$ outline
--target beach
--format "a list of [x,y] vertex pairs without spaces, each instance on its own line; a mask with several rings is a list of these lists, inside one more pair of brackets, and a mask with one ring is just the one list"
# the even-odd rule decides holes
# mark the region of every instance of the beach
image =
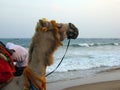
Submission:
[[91,76],[89,76],[85,78],[79,78],[67,80],[59,81],[51,83],[47,83],[47,90],[120,90],[120,69],[113,69],[115,70],[111,69],[113,70],[103,71],[98,73],[98,74]]
[[[47,77],[47,90],[120,90],[120,82],[119,84],[120,76],[120,39],[118,38],[94,38],[79,38],[75,40],[71,40],[70,45],[63,61],[54,73],[53,73]],[[67,46],[68,40],[66,40],[63,42],[63,46],[59,47],[57,51],[54,54],[54,63],[46,69],[46,74],[50,73],[53,69],[54,70],[59,63],[64,54],[65,51]],[[29,47],[31,39],[30,38],[26,38],[18,39],[14,38],[12,39],[1,39],[2,42],[6,44],[8,42],[12,42],[16,44],[21,45],[27,49],[29,49]],[[14,85],[13,83],[12,88]]]

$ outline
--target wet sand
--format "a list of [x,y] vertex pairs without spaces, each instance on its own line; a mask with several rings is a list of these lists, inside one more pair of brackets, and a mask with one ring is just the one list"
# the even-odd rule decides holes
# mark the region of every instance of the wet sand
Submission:
[[59,81],[51,83],[47,83],[47,90],[120,90],[120,69],[115,69],[117,70],[111,70],[103,72],[101,72],[93,76],[91,76],[84,78],[78,78],[70,80],[67,80]]

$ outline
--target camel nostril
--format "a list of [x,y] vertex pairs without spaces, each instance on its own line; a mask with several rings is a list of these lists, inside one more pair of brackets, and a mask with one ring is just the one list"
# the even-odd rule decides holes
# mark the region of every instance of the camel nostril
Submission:
[[67,34],[68,37],[66,38],[71,39],[76,39],[77,38],[79,33],[78,29],[74,24],[70,23],[69,24],[69,30]]

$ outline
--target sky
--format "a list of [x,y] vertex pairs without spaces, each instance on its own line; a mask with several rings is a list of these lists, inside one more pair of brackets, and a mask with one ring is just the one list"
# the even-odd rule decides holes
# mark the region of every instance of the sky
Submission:
[[33,36],[35,29],[36,24],[38,20],[43,18],[47,18],[47,20],[56,20],[56,22],[63,23],[68,23],[70,22],[74,24],[79,30],[79,38],[120,38],[120,0],[0,0],[0,38],[30,38]]

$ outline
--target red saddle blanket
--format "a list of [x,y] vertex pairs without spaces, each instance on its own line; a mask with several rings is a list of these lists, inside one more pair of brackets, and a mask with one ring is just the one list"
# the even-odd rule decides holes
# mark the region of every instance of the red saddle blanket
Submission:
[[4,83],[8,81],[12,78],[13,78],[14,74],[13,76],[13,71],[9,63],[3,59],[1,57],[0,59],[0,83]]

